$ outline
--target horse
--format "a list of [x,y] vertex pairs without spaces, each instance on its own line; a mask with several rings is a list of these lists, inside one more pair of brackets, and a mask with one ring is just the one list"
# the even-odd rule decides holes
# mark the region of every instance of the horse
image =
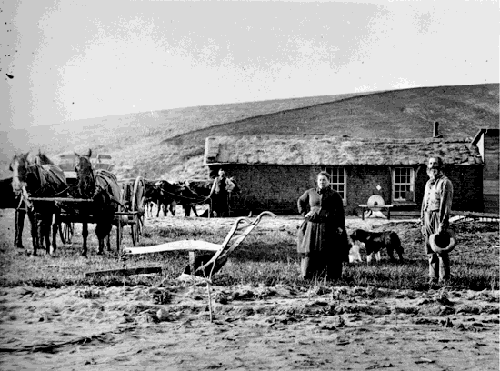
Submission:
[[11,176],[10,178],[0,179],[0,193],[2,196],[0,199],[0,209],[15,209],[15,246],[18,248],[24,248],[22,241],[22,235],[24,227],[25,215],[24,203],[21,194],[16,194],[13,189],[12,184],[13,179]]
[[[59,210],[55,202],[43,201],[30,201],[29,197],[52,197],[60,195],[66,191],[67,187],[66,180],[63,171],[57,166],[46,156],[40,152],[33,158],[29,157],[29,151],[25,154],[15,155],[9,167],[13,172],[12,183],[12,188],[16,194],[21,194],[26,207],[31,226],[31,233],[33,241],[33,255],[37,256],[37,249],[42,249],[44,241],[46,253],[53,255],[56,245],[56,234],[58,227],[57,223],[52,224],[52,217],[58,214]],[[52,225],[52,245],[50,242],[50,230]],[[19,231],[16,227],[16,238],[18,235]],[[17,241],[18,247],[20,242]]]
[[12,185],[13,178],[11,176],[10,178],[0,179],[0,193],[2,196],[0,199],[0,209],[11,208],[16,208],[19,204],[19,197],[14,193]]
[[[78,184],[77,187],[80,197],[93,200],[88,206],[81,206],[83,213],[88,216],[92,215],[94,223],[96,224],[95,231],[99,244],[97,255],[104,255],[104,244],[109,252],[111,249],[109,237],[112,226],[115,222],[115,214],[120,204],[121,189],[114,174],[104,169],[98,169],[94,171],[90,159],[92,152],[90,149],[87,155],[79,155],[75,153],[77,157],[76,171]],[[87,256],[88,219],[84,217],[82,235],[84,240],[81,255]]]

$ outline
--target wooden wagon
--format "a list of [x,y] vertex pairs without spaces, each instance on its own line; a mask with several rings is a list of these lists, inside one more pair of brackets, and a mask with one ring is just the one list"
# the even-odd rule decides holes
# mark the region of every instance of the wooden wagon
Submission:
[[[145,179],[141,176],[137,176],[136,178],[117,181],[121,187],[121,197],[117,212],[115,212],[116,240],[116,245],[117,251],[120,251],[124,228],[129,225],[132,242],[134,246],[138,243],[143,231],[145,219]],[[93,199],[88,199],[69,197],[29,197],[29,200],[36,201],[56,202],[62,210],[59,216],[60,231],[60,237],[64,245],[70,242],[74,234],[74,223],[83,223],[94,224],[94,216],[87,213],[79,213],[77,204],[92,203]],[[58,156],[58,166],[64,171],[68,186],[76,186],[77,182],[75,167],[77,157],[73,154],[64,154]],[[111,171],[115,168],[110,155],[99,154],[91,157],[91,162],[95,170],[100,169]]]

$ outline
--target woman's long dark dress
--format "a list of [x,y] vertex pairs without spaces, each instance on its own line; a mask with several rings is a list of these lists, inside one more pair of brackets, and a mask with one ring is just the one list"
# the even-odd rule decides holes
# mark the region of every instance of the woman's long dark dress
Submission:
[[301,273],[304,278],[312,278],[312,277],[326,274],[330,278],[339,278],[342,273],[342,264],[348,252],[347,247],[347,236],[345,230],[345,215],[342,197],[335,191],[329,188],[321,190],[318,188],[313,188],[308,190],[298,199],[297,204],[299,212],[304,216],[310,209],[314,213],[311,217],[307,217],[299,229],[298,236],[297,252],[301,258]]

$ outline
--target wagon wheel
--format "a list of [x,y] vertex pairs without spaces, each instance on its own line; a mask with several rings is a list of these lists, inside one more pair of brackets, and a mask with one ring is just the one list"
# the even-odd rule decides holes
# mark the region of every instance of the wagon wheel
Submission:
[[122,210],[124,214],[120,218],[122,226],[121,233],[121,237],[123,240],[123,226],[125,225],[130,226],[130,233],[133,245],[135,246],[137,241],[138,231],[137,232],[135,213],[132,213],[133,211],[132,205],[134,197],[132,188],[133,186],[131,183],[123,184],[121,201],[122,205]]
[[133,221],[131,225],[132,237],[134,245],[139,242],[140,236],[142,233],[145,221],[145,181],[142,176],[138,176],[135,180],[132,194],[131,207],[131,211],[134,212],[133,217]]
[[[116,221],[116,250],[118,254],[120,253],[120,249],[122,234],[122,216],[120,215],[115,215]],[[118,213],[122,212],[122,207],[124,199],[124,195],[122,191],[121,196],[121,201],[120,199],[121,204],[118,205],[117,210]]]
[[[118,205],[117,215],[115,216],[117,229],[117,248],[119,248],[118,244],[121,244],[123,241],[123,234],[126,226],[131,224],[129,219],[130,217],[129,213],[130,211],[130,200],[131,196],[130,188],[131,188],[130,184],[123,184],[120,195],[120,205]],[[135,246],[135,241],[132,229],[131,231],[132,239]]]

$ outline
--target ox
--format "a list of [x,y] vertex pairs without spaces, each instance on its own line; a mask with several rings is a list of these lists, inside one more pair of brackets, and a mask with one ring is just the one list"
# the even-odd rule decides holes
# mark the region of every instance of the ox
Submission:
[[183,183],[184,185],[184,189],[182,192],[183,200],[182,204],[185,212],[185,216],[190,216],[192,210],[195,216],[199,216],[196,210],[196,204],[210,204],[209,196],[212,185],[212,180],[187,180]]
[[172,184],[165,180],[160,180],[155,182],[147,182],[146,185],[145,196],[145,200],[147,204],[156,203],[157,209],[156,217],[158,217],[160,212],[163,208],[164,216],[167,216],[167,211],[170,211],[171,215],[175,215],[175,207],[179,198],[182,194],[184,187],[176,184]]

